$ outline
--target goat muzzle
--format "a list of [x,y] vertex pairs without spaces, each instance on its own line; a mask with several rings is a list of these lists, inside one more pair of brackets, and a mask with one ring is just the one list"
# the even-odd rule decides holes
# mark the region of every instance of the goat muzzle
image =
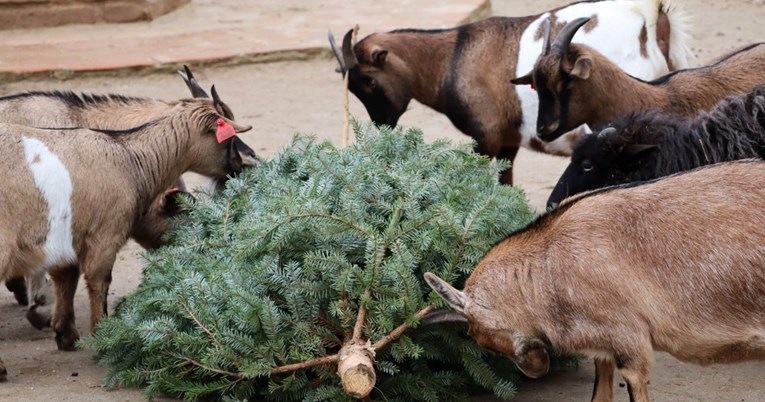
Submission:
[[544,126],[538,127],[537,132],[538,137],[542,140],[548,142],[552,141],[558,137],[557,133],[560,126],[560,122],[556,121]]

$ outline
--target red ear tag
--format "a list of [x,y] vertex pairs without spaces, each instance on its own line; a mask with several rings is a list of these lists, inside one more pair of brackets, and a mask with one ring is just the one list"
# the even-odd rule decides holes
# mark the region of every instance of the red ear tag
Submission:
[[222,119],[218,119],[217,122],[216,138],[218,143],[221,143],[235,136],[236,132],[233,126]]
[[530,85],[532,90],[536,91],[536,86],[534,82],[532,81]]

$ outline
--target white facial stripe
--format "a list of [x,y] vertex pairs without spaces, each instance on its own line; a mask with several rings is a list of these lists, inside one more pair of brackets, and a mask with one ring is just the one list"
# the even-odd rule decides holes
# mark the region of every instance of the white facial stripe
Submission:
[[48,231],[44,248],[46,256],[42,269],[76,262],[77,257],[73,247],[71,198],[73,189],[72,182],[68,171],[59,158],[49,150],[47,146],[37,139],[26,137],[22,137],[26,162],[33,175],[36,187],[42,194],[48,206]]

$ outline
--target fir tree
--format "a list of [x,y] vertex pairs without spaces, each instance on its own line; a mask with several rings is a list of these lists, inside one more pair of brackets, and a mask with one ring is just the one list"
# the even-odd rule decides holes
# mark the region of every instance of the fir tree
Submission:
[[356,144],[343,149],[300,135],[274,158],[228,182],[224,193],[185,201],[191,213],[171,236],[173,245],[148,255],[142,283],[118,304],[115,314],[102,322],[96,335],[86,341],[108,367],[107,386],[143,386],[148,397],[166,393],[190,400],[205,399],[288,401],[350,401],[347,379],[338,377],[339,352],[369,358],[369,364],[351,365],[351,382],[369,377],[375,388],[365,400],[396,401],[464,401],[469,391],[479,386],[507,399],[513,395],[518,376],[511,361],[480,348],[466,334],[466,325],[457,323],[419,326],[419,318],[441,303],[422,280],[423,273],[429,270],[459,286],[491,245],[527,224],[534,217],[520,188],[497,185],[498,173],[505,165],[475,154],[469,145],[454,146],[443,140],[425,144],[420,131],[356,126]]

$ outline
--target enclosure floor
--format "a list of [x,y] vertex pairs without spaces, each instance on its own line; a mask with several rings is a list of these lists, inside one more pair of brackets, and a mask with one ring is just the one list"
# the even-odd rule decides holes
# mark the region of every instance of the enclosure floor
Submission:
[[416,0],[357,1],[327,0],[310,1],[298,0],[192,0],[191,3],[153,21],[118,24],[73,25],[60,27],[2,31],[0,37],[0,73],[9,74],[109,70],[136,67],[158,67],[187,62],[203,62],[270,57],[294,57],[328,48],[327,29],[332,29],[341,41],[343,33],[358,23],[363,34],[402,27],[441,28],[451,27],[474,18],[486,16],[489,9],[489,0]]

